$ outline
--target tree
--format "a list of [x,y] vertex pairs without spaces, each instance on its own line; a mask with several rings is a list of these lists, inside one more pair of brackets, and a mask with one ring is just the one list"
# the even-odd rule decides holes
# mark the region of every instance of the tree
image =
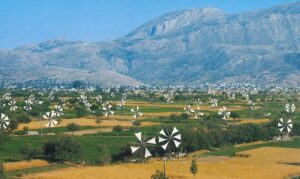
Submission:
[[26,133],[29,129],[29,127],[28,126],[24,126],[23,129],[24,133],[26,134]]
[[232,111],[230,114],[230,118],[231,117],[234,119],[239,118],[241,116],[236,112]]
[[162,171],[158,170],[157,169],[156,173],[151,176],[151,179],[168,179],[168,177],[164,175],[164,173]]
[[82,81],[77,80],[73,82],[72,85],[73,88],[78,89],[82,87],[83,85]]
[[116,132],[121,132],[123,129],[123,127],[119,125],[117,125],[113,127],[113,131]]
[[31,122],[31,120],[28,114],[24,113],[20,114],[16,117],[16,120],[20,123],[27,123]]
[[171,114],[169,117],[170,120],[174,121],[179,120],[179,119],[178,115],[174,114]]
[[182,120],[188,120],[189,119],[189,115],[186,113],[182,113],[181,116]]
[[28,160],[32,160],[32,159],[36,158],[42,153],[40,148],[33,148],[30,144],[27,144],[23,145],[20,151],[20,152],[23,156],[24,158]]
[[15,120],[10,120],[9,127],[8,127],[10,132],[18,128],[19,123]]
[[98,159],[96,159],[96,163],[101,164],[99,165],[104,165],[109,164],[112,160],[111,154],[106,145],[99,145],[97,148],[98,152],[99,150],[99,155],[100,155]]
[[3,147],[3,143],[4,145],[9,139],[10,141],[10,138],[6,131],[5,131],[1,129],[0,132],[0,149],[2,145]]
[[80,130],[80,126],[73,122],[74,123],[70,123],[67,125],[67,129],[72,132],[72,136],[73,134],[73,132],[76,131]]
[[101,117],[97,116],[96,115],[95,121],[98,127],[99,127],[99,125],[102,121]]
[[198,171],[198,167],[196,163],[196,159],[193,159],[191,163],[191,165],[190,169],[191,173],[195,176],[196,175]]
[[6,179],[7,178],[6,173],[4,167],[2,163],[0,163],[0,178],[2,179]]
[[87,111],[86,107],[82,106],[79,106],[75,108],[76,116],[79,117],[87,116],[88,115],[88,111]]
[[141,125],[141,122],[136,120],[133,122],[133,125],[137,127]]
[[67,159],[71,159],[71,157],[80,153],[80,149],[81,147],[79,143],[78,143],[72,138],[64,136],[61,136],[54,140],[50,140],[45,142],[42,149],[45,156],[52,160],[60,160],[62,164]]

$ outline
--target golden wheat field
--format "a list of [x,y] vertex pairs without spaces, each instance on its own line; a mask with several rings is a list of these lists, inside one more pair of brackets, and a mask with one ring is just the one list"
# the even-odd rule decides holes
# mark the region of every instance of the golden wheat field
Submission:
[[12,162],[4,163],[4,169],[7,171],[17,170],[29,168],[40,167],[47,166],[50,164],[46,161],[42,160],[32,160],[30,161],[26,161]]
[[[79,136],[89,134],[93,134],[101,132],[112,132],[113,130],[113,128],[111,127],[107,127],[109,128],[100,128],[94,129],[82,130],[71,132],[64,132],[64,134],[72,135],[77,136]],[[123,130],[127,130],[129,129],[125,129]]]
[[[70,123],[75,123],[81,126],[92,126],[97,127],[97,124],[93,118],[75,118],[73,119],[62,119],[61,122],[55,127],[64,127],[68,125]],[[132,121],[117,120],[111,119],[109,120],[103,120],[99,125],[99,127],[113,127],[117,125],[119,125],[125,127],[129,127],[133,126]],[[26,124],[20,124],[18,128],[18,130],[22,130],[24,127],[28,127],[30,129],[38,129],[45,126],[47,124],[47,120],[38,121],[36,120]],[[160,123],[154,122],[143,122],[142,121],[141,126],[148,126],[157,125]]]
[[[157,103],[153,103],[138,101],[127,101],[126,104],[126,106],[131,106],[148,107],[166,108],[173,108],[181,110],[185,107],[186,107],[186,105],[178,104],[167,104]],[[209,105],[200,105],[200,110],[214,111],[218,111],[220,107],[213,108]],[[247,109],[246,107],[238,105],[234,106],[228,106],[227,109],[231,111],[242,110]],[[197,109],[197,107],[196,105],[191,107],[194,109]]]
[[[191,161],[191,157],[171,161],[167,161],[167,175],[171,178],[191,178],[226,179],[230,178],[243,179],[257,179],[261,178],[268,179],[282,179],[293,175],[300,174],[299,162],[300,160],[300,149],[277,148],[273,147],[267,147],[263,148],[255,149],[244,152],[250,155],[248,158],[232,157],[212,157],[199,158],[197,159],[198,167],[198,173],[194,178],[189,170]],[[23,179],[69,179],[73,178],[88,179],[140,179],[149,178],[158,169],[163,169],[163,162],[159,160],[153,160],[143,164],[118,164],[110,166],[98,167],[86,167],[70,168],[24,176]]]
[[[266,123],[270,122],[270,119],[250,119],[240,118],[235,119],[240,121],[236,122],[236,124],[248,124],[250,123],[255,124],[259,124]],[[230,121],[231,120],[235,120],[231,118],[227,119]]]

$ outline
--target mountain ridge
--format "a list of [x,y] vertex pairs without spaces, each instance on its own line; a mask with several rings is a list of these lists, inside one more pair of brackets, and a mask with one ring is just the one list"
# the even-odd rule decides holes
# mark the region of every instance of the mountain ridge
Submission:
[[86,81],[90,83],[116,85],[169,84],[179,84],[213,82],[253,82],[292,85],[300,85],[300,68],[299,64],[300,58],[300,1],[295,3],[276,6],[268,9],[253,11],[237,14],[229,14],[215,8],[188,9],[169,13],[154,19],[138,27],[126,35],[115,40],[106,42],[91,43],[80,41],[68,41],[61,39],[50,40],[37,44],[21,46],[11,50],[0,50],[0,80],[7,84],[24,83],[28,81],[35,81],[39,84],[39,79],[55,79],[55,81],[67,83],[77,80]]

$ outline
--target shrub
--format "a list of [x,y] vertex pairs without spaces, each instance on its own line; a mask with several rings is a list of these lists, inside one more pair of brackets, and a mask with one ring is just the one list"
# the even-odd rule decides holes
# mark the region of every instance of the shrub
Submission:
[[99,152],[99,158],[96,159],[96,163],[100,164],[101,165],[105,165],[111,163],[112,159],[111,154],[106,145],[100,145],[96,147],[98,148],[97,149]]
[[171,114],[169,117],[170,120],[175,121],[179,120],[181,118],[179,116],[175,114]]
[[4,167],[2,163],[0,163],[0,178],[2,179],[6,179],[7,178],[6,173]]
[[140,130],[140,128],[135,126],[131,126],[133,127],[130,127],[130,131],[134,131],[135,132],[139,130]]
[[8,134],[6,134],[8,133],[2,130],[0,130],[0,149],[2,145],[3,147],[3,143],[4,144],[10,140],[10,138]]
[[115,132],[119,132],[123,131],[123,127],[119,125],[117,125],[113,127],[113,131]]
[[240,116],[237,112],[233,111],[230,113],[230,117],[232,117],[234,119],[241,117]]
[[24,158],[28,160],[32,160],[32,159],[36,158],[41,155],[42,151],[41,153],[41,149],[37,148],[33,148],[31,145],[27,144],[23,145],[20,151],[20,152],[23,156]]
[[157,169],[156,173],[151,176],[151,179],[168,179],[168,177],[164,175],[164,173],[162,171],[158,170]]
[[65,160],[70,159],[75,155],[79,154],[80,152],[81,145],[78,143],[72,138],[64,136],[61,136],[54,140],[50,140],[45,142],[42,149],[43,150],[43,154],[49,159],[54,160],[60,160],[63,164]]
[[188,120],[189,119],[189,115],[186,113],[182,113],[180,117],[181,117],[182,120]]
[[141,124],[141,122],[136,120],[133,122],[134,127],[135,126],[140,126]]
[[70,123],[67,125],[67,129],[70,131],[72,131],[72,136],[73,134],[73,132],[76,131],[80,130],[80,126],[73,122],[74,123]]
[[88,115],[88,111],[87,111],[86,107],[82,106],[77,107],[75,108],[76,116],[78,117],[82,117]]
[[20,114],[16,117],[16,120],[20,123],[27,123],[31,122],[31,120],[28,114],[24,113]]
[[197,163],[196,165],[196,161],[194,158],[191,163],[191,165],[190,169],[191,173],[195,176],[197,174],[198,170]]
[[17,121],[13,119],[14,120],[10,120],[9,127],[8,126],[9,130],[9,131],[13,131],[13,130],[17,129],[19,124],[18,121]]

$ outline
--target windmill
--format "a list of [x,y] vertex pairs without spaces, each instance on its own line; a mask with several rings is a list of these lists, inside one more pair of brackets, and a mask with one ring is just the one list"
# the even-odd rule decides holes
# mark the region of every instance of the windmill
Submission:
[[156,145],[156,142],[155,137],[154,137],[147,141],[145,139],[145,135],[143,139],[142,137],[142,132],[137,132],[139,133],[135,133],[136,138],[137,136],[138,142],[132,146],[131,145],[131,150],[132,154],[137,153],[135,152],[140,151],[140,160],[143,161],[145,161],[143,160],[149,157],[152,156],[152,155],[148,149],[148,147],[152,145]]
[[204,113],[200,111],[200,106],[197,106],[197,111],[196,109],[194,119],[199,119],[199,118],[204,116]]
[[213,108],[218,106],[218,100],[214,98],[210,101],[212,108],[213,106]]
[[92,112],[91,110],[91,106],[93,106],[87,101],[86,101],[82,104],[84,104],[87,110],[87,111]]
[[24,108],[26,111],[30,111],[32,109],[31,105],[34,103],[32,101],[28,99],[29,100],[25,100],[25,104]]
[[58,123],[58,121],[53,118],[57,115],[56,114],[55,111],[49,111],[51,112],[46,112],[43,116],[43,118],[48,120],[48,122],[45,126],[49,128],[51,128],[55,127]]
[[65,99],[61,98],[58,99],[60,99],[59,104],[62,108],[63,107],[65,106]]
[[187,105],[189,106],[183,108],[184,112],[188,114],[189,115],[191,113],[195,113],[195,111],[196,110],[192,109],[191,105]]
[[161,129],[160,133],[159,131],[160,136],[159,137],[159,141],[158,141],[161,145],[161,147],[165,150],[163,151],[167,151],[167,152],[169,159],[171,154],[172,149],[177,148],[178,148],[181,143],[181,135],[176,127],[173,127],[172,133],[170,134],[166,129],[166,133],[164,129]]
[[139,106],[136,106],[136,108],[131,108],[131,110],[130,111],[134,113],[133,118],[136,119],[140,117],[142,117],[143,113],[139,112]]
[[103,108],[102,106],[103,113],[105,117],[109,118],[109,115],[114,115],[114,111],[111,110],[112,106],[109,102],[104,103],[102,104]]
[[87,96],[86,96],[83,94],[82,94],[77,98],[81,104],[82,102],[83,104],[87,102]]
[[16,106],[16,102],[13,100],[8,103],[8,104],[10,107],[10,111],[16,111],[18,107]]
[[163,97],[165,101],[166,99],[166,103],[173,103],[174,102],[173,99],[174,98],[172,94],[164,94]]
[[4,107],[8,105],[6,104],[10,105],[8,104],[11,99],[10,93],[7,93],[3,94],[3,95],[0,100],[1,102],[0,106],[1,105],[0,107]]
[[11,97],[10,95],[12,94],[8,93],[5,93],[4,95],[3,93],[2,99],[8,101],[12,98]]
[[296,107],[295,104],[286,104],[285,106],[286,112],[291,113],[295,112]]
[[292,131],[293,125],[292,121],[293,120],[289,119],[286,121],[282,118],[280,118],[278,122],[278,128],[281,133],[287,137],[288,137],[288,134]]
[[251,100],[249,100],[247,104],[249,108],[249,110],[255,110],[255,103]]
[[200,108],[200,105],[204,103],[199,99],[201,98],[198,98],[197,101],[194,102],[197,104],[197,108]]
[[54,106],[55,110],[56,117],[59,117],[63,111],[63,109],[61,105],[56,105]]
[[96,97],[96,101],[100,103],[102,103],[102,99],[103,99],[101,95],[99,95]]
[[255,103],[251,100],[249,100],[247,104],[250,111],[248,111],[248,118],[250,115],[249,113],[251,113],[251,116],[253,119],[253,112],[255,109]]
[[123,113],[123,109],[125,105],[125,101],[122,97],[121,101],[118,102],[118,108],[122,110],[122,114]]
[[225,120],[230,117],[230,112],[228,112],[226,111],[226,107],[223,106],[223,107],[219,109],[218,114],[219,115],[223,116],[223,118],[221,119]]
[[1,113],[1,114],[0,118],[1,116],[0,121],[0,129],[4,129],[4,130],[8,128],[10,123],[9,120],[9,119],[6,115]]
[[48,96],[49,100],[53,101],[55,98],[54,93],[55,92],[51,91]]

